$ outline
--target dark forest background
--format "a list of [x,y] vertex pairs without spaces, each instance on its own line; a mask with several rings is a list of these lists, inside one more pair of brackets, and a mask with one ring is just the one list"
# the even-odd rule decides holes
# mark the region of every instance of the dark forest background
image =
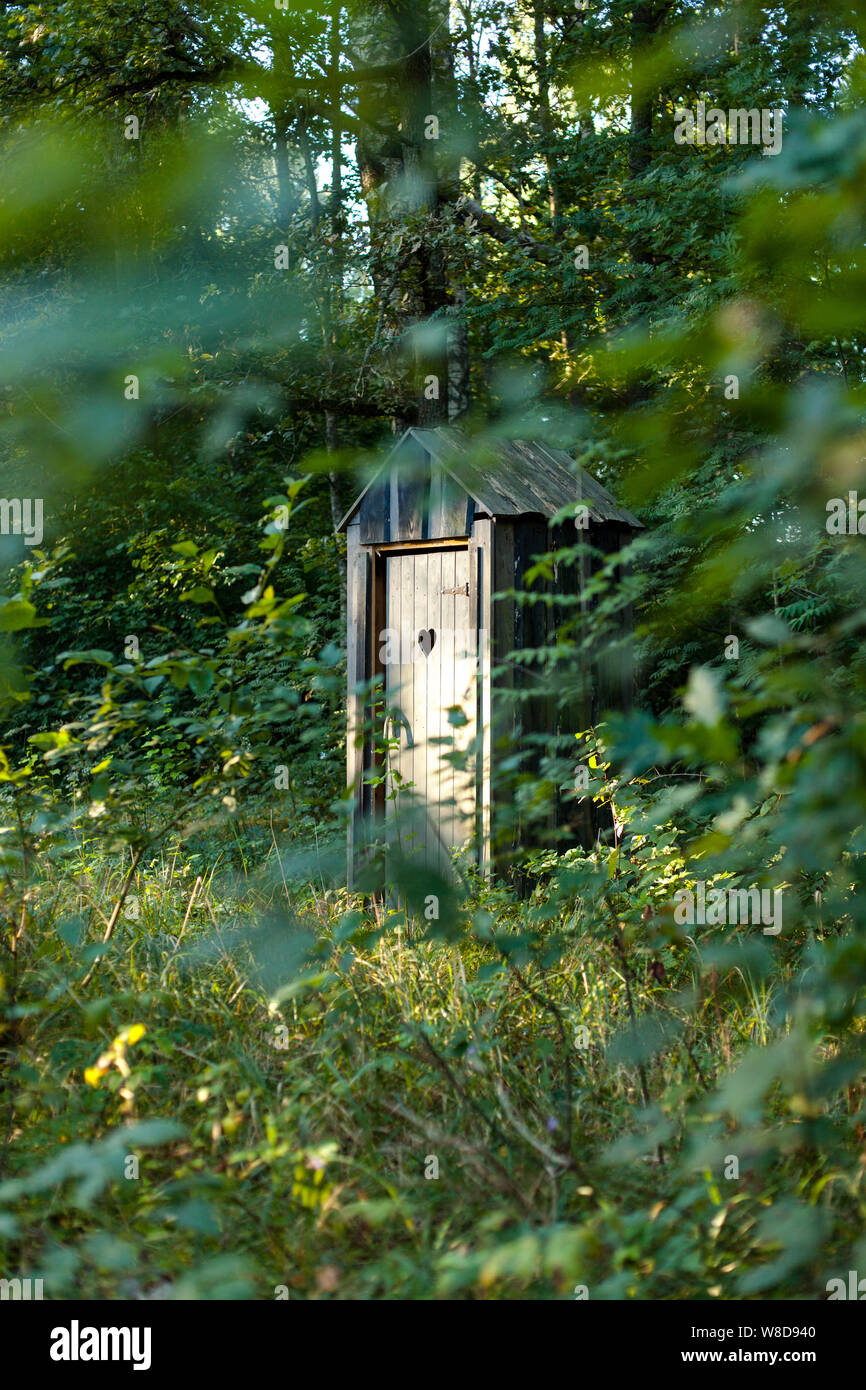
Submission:
[[[58,0],[0,6],[0,482],[3,499],[41,499],[45,535],[0,534],[0,1238],[6,1275],[45,1277],[46,1296],[98,1298],[827,1298],[831,1280],[863,1267],[866,728],[863,703],[866,554],[863,325],[866,143],[862,6],[700,6],[685,0],[352,1],[307,9],[291,3]],[[520,885],[462,870],[438,921],[345,891],[345,553],[335,525],[405,427],[452,423],[476,437],[542,438],[568,451],[641,519],[646,531],[593,584],[592,618],[562,622],[555,657],[538,663],[564,705],[630,603],[635,617],[636,704],[580,732],[579,750],[501,750],[501,773],[525,825],[574,791],[570,763],[586,758],[600,834],[594,846],[526,843]],[[673,895],[700,882],[784,892],[783,931],[678,923]],[[677,109],[781,111],[783,145],[676,142]],[[830,529],[827,506],[852,494],[853,531]]]

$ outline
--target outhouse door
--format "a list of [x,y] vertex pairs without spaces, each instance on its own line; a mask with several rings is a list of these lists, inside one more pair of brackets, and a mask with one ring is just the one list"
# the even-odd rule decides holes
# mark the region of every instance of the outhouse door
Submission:
[[[390,835],[418,866],[448,876],[451,848],[466,846],[475,834],[476,760],[472,748],[476,727],[477,630],[473,621],[468,547],[418,548],[385,553],[385,611],[387,639],[383,647],[388,739],[386,813]],[[457,768],[448,755],[457,752],[465,754],[465,768]]]

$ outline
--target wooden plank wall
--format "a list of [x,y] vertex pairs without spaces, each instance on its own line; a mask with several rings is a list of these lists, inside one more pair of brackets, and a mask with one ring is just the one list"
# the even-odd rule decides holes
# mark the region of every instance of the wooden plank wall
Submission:
[[[549,678],[543,666],[516,661],[511,653],[543,649],[552,630],[549,611],[542,601],[529,605],[505,598],[495,601],[495,664],[499,669],[495,678],[494,709],[494,750],[502,739],[503,757],[510,747],[512,755],[520,756],[520,772],[538,774],[543,754],[550,748],[556,726],[555,702],[546,683]],[[511,588],[521,591],[526,588],[526,574],[537,558],[552,548],[552,536],[544,519],[529,517],[495,522],[495,589],[499,591]],[[557,810],[553,803],[543,824],[528,825],[515,816],[513,790],[500,778],[498,783],[494,772],[494,834],[500,866],[505,870],[513,853],[543,839],[547,830],[556,824]],[[531,587],[542,595],[552,588],[549,583],[539,581]],[[519,872],[514,880],[519,889],[523,881]]]
[[[540,737],[545,742],[527,741],[527,757],[523,767],[539,775],[544,754],[551,751],[557,728],[556,702],[551,687],[551,674],[543,664],[520,665],[517,672],[520,695],[519,714],[522,728],[529,734]],[[539,557],[553,549],[554,537],[546,521],[527,519],[516,524],[515,587],[525,590],[527,572]],[[543,601],[520,608],[515,630],[515,648],[522,650],[540,650],[556,635],[552,612]],[[545,595],[553,592],[554,586],[551,581],[536,580],[529,591]],[[556,824],[556,810],[553,804],[545,823],[549,829]]]
[[479,866],[484,876],[489,878],[493,872],[492,773],[493,686],[492,679],[494,619],[493,612],[493,521],[489,518],[475,518],[469,543],[469,557],[470,611],[477,626],[478,636],[476,676],[476,736],[477,744],[475,801],[476,805],[476,840]]
[[[558,623],[575,618],[575,606],[522,605],[501,598],[494,606],[494,629],[493,750],[495,759],[498,739],[512,740],[514,751],[522,753],[521,770],[538,774],[545,751],[598,720],[605,707],[630,707],[632,679],[626,653],[604,659],[591,655],[584,661],[585,691],[561,709],[547,669],[508,660],[508,652],[535,649],[555,640]],[[513,798],[493,766],[492,774],[493,838],[498,866],[506,869],[511,850],[542,842],[546,831],[567,823],[576,841],[590,848],[599,832],[599,812],[589,799],[579,804],[569,795],[557,796],[544,823],[507,825]],[[525,588],[525,575],[540,554],[576,543],[573,527],[551,529],[538,518],[519,518],[512,522],[494,522],[494,591]],[[579,566],[559,567],[556,578],[541,585],[541,592],[569,594],[582,600],[576,611],[588,621],[589,601],[585,598],[588,581],[604,560],[585,557]],[[616,524],[594,523],[586,539],[604,555],[621,547],[631,533]]]
[[365,809],[363,791],[363,773],[365,762],[365,748],[357,742],[363,733],[365,718],[364,700],[356,691],[357,686],[367,680],[368,624],[368,604],[371,563],[369,554],[360,544],[360,523],[356,519],[347,528],[347,785],[353,788],[352,816],[349,821],[347,855],[347,880],[350,887],[354,884],[357,861],[363,837]]
[[[567,733],[596,724],[607,709],[630,709],[633,702],[633,669],[631,642],[614,655],[590,651],[584,666],[586,685],[582,702],[575,702],[573,709],[560,712],[560,727]],[[610,830],[610,812],[598,807],[588,798],[579,803],[571,797],[563,797],[559,802],[557,820],[570,826],[575,841],[590,849],[601,830]],[[586,593],[589,580],[603,565],[604,560],[598,556],[585,556],[579,565],[561,570],[557,577],[557,591],[581,596],[579,611],[583,623],[588,623],[590,615]],[[592,522],[588,531],[577,533],[595,550],[606,556],[628,544],[633,534],[630,528],[617,523]],[[565,527],[556,539],[557,546],[568,547],[576,543],[573,528]],[[621,627],[623,636],[630,634],[634,622],[630,609],[623,613]],[[563,621],[573,620],[575,609],[564,604],[560,611]],[[583,760],[578,749],[575,763]]]
[[408,441],[389,471],[376,480],[362,500],[357,514],[360,521],[360,537],[362,544],[371,545],[428,540],[467,539],[470,533],[474,511],[473,500],[448,474],[425,455],[423,464]]
[[[587,612],[586,587],[590,573],[589,558],[585,557],[577,564],[557,565],[553,590],[569,598],[580,598],[580,604],[563,603],[550,609],[550,639],[554,638],[559,625],[569,625],[578,620],[573,640],[580,640],[582,624]],[[576,752],[571,765],[572,770],[583,761],[580,748],[573,739],[574,733],[588,727],[592,720],[592,707],[596,686],[591,661],[584,661],[582,669],[586,685],[575,694],[570,694],[565,708],[558,701],[554,717],[557,733],[564,736]],[[591,798],[587,797],[578,801],[570,794],[558,798],[556,819],[558,825],[569,825],[574,843],[589,848],[594,843],[597,831],[597,819]],[[570,549],[583,537],[589,536],[592,544],[592,532],[577,532],[572,522],[554,528],[550,549]]]
[[[593,720],[598,720],[607,708],[630,709],[633,703],[634,688],[633,657],[632,646],[630,642],[618,650],[599,657],[596,666],[596,678],[592,711]],[[614,523],[594,526],[591,531],[592,544],[606,556],[619,551],[629,542],[632,533]],[[633,629],[633,616],[630,608],[622,613],[619,628],[620,634],[624,637]],[[593,573],[602,567],[602,561],[593,561]]]
[[[497,759],[506,759],[511,742],[519,735],[519,720],[515,697],[515,667],[509,656],[515,647],[519,621],[517,606],[512,598],[497,598],[492,602],[492,679],[493,687],[491,740],[493,755],[491,766],[489,794],[492,806],[492,837],[495,863],[497,867],[507,862],[517,842],[517,827],[509,824],[511,800],[497,771]],[[492,586],[494,595],[515,587],[515,567],[517,559],[516,524],[509,519],[496,519],[493,524]]]

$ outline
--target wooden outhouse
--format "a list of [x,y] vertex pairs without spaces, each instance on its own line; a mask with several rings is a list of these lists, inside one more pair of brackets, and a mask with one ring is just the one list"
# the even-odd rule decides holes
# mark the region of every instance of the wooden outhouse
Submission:
[[[574,503],[581,503],[588,544],[599,553],[619,552],[642,524],[562,450],[517,440],[476,442],[457,427],[407,430],[338,525],[347,535],[348,784],[355,790],[349,838],[349,880],[351,884],[373,827],[398,826],[400,805],[412,801],[416,813],[396,832],[427,868],[448,873],[452,848],[465,847],[486,872],[497,859],[495,750],[505,722],[518,734],[545,731],[546,702],[530,699],[521,708],[505,698],[522,679],[521,665],[508,662],[510,652],[542,646],[552,632],[550,604],[524,605],[494,594],[520,588],[534,557],[576,542]],[[592,704],[628,705],[632,675],[620,669],[618,691],[596,691]],[[560,579],[574,593],[586,579],[572,569]],[[377,676],[379,696],[371,694]]]

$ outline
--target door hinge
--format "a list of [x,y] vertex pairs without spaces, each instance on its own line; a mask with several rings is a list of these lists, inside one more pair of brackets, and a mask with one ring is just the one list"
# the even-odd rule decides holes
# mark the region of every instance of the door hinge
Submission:
[[444,595],[460,595],[469,596],[470,589],[468,580],[465,584],[459,587],[443,589],[439,592]]

